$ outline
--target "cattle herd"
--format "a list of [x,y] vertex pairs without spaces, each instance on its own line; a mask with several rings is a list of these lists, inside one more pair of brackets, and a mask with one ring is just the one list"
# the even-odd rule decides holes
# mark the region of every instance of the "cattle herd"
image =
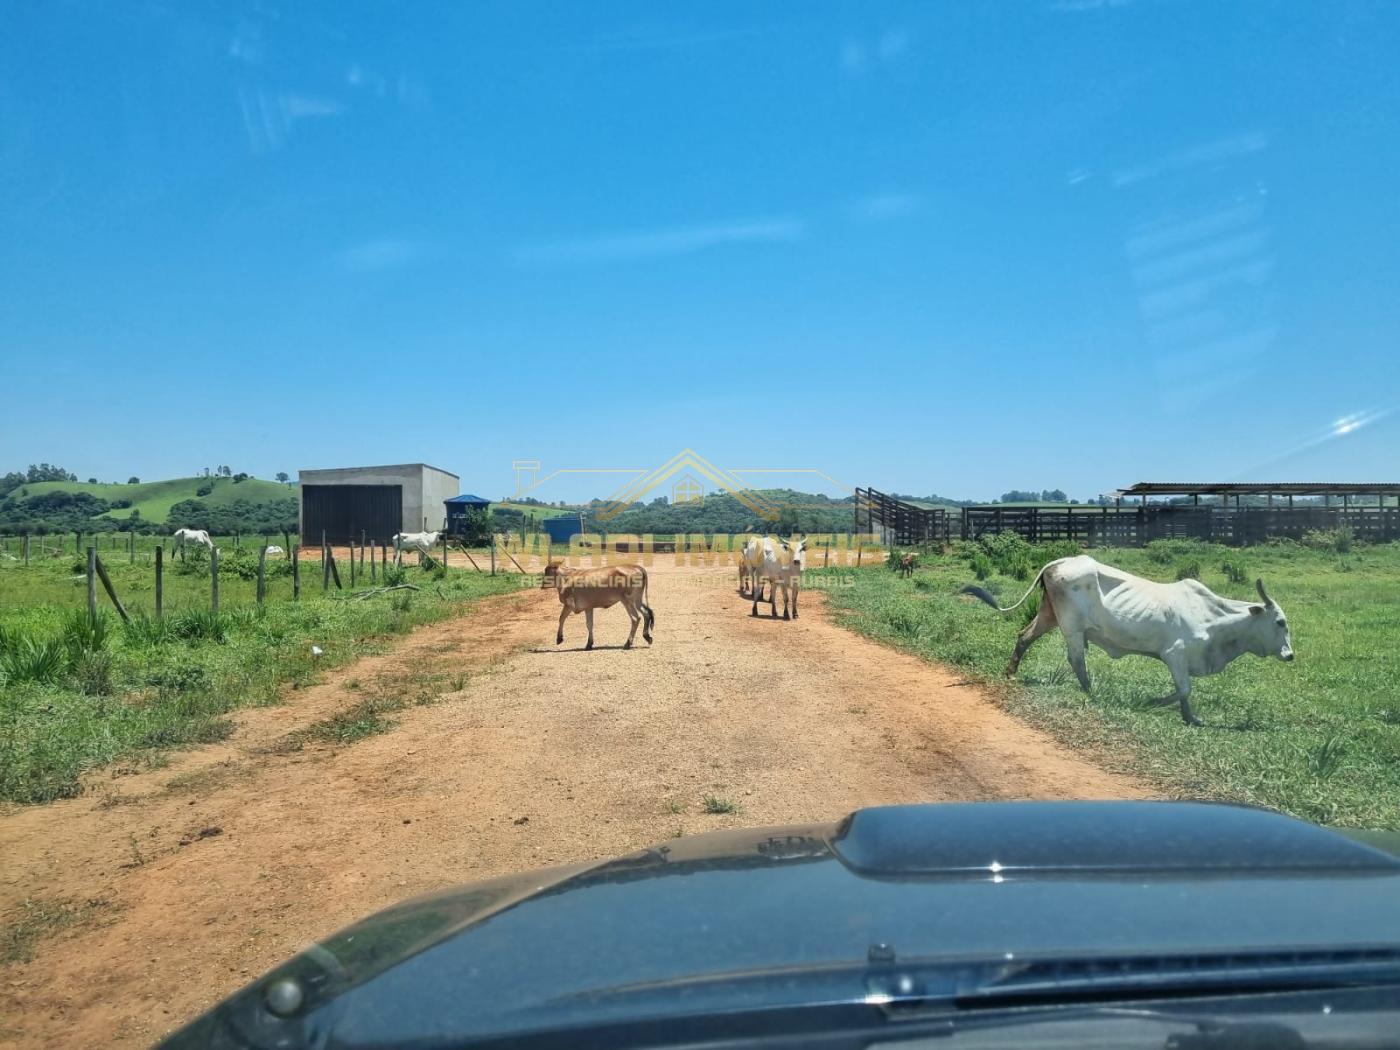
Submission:
[[[1182,719],[1189,725],[1200,725],[1189,704],[1193,678],[1218,674],[1243,653],[1292,661],[1293,651],[1288,623],[1282,608],[1267,594],[1262,580],[1256,581],[1258,602],[1221,597],[1194,578],[1165,584],[1147,580],[1082,555],[1054,560],[1044,566],[1019,601],[1003,608],[985,589],[971,585],[961,590],[1006,614],[1023,605],[1039,587],[1042,595],[1034,618],[1019,634],[1005,674],[1013,676],[1028,649],[1039,638],[1058,626],[1065,640],[1069,663],[1084,691],[1091,689],[1085,656],[1090,642],[1115,659],[1128,655],[1148,656],[1163,661],[1173,678],[1174,690],[1154,703],[1179,706]],[[594,612],[622,603],[632,623],[624,648],[632,648],[638,627],[650,645],[656,616],[648,603],[648,574],[643,566],[632,564],[574,570],[551,560],[543,572],[542,588],[557,590],[561,608],[555,644],[563,643],[565,621],[572,614],[583,613],[588,628],[586,649],[594,648]],[[776,620],[778,594],[783,594],[783,620],[796,619],[806,550],[806,538],[748,535],[739,553],[739,594],[751,599],[751,616],[758,616],[758,604],[766,599]],[[430,553],[439,540],[439,532],[394,535],[394,549]],[[188,545],[214,546],[206,530],[178,529],[172,537],[172,552]],[[896,564],[903,577],[913,573],[917,559],[909,552]]]
[[[1200,725],[1189,704],[1193,678],[1218,674],[1243,653],[1292,661],[1293,652],[1288,622],[1282,609],[1268,594],[1261,579],[1256,582],[1258,602],[1221,597],[1194,578],[1164,584],[1135,576],[1084,555],[1047,562],[1018,602],[1004,608],[983,588],[969,585],[961,590],[1004,613],[1017,609],[1040,587],[1042,597],[1032,621],[1020,632],[1005,674],[1013,676],[1030,645],[1057,626],[1066,641],[1068,661],[1084,691],[1091,689],[1085,653],[1090,642],[1115,659],[1128,655],[1149,656],[1164,662],[1172,677],[1175,690],[1153,703],[1178,706],[1187,725]],[[585,613],[588,629],[587,649],[593,648],[593,612],[622,602],[633,623],[625,648],[631,648],[639,624],[649,644],[655,617],[647,601],[647,572],[638,564],[595,569],[571,569],[552,561],[545,570],[542,587],[556,589],[562,606],[555,644],[563,643],[563,626],[570,613]],[[751,615],[756,616],[767,586],[771,617],[777,618],[777,593],[783,593],[783,619],[796,619],[806,545],[804,537],[748,536],[739,554],[739,592],[752,600]],[[910,575],[916,565],[913,555],[905,555],[897,565],[902,575]]]

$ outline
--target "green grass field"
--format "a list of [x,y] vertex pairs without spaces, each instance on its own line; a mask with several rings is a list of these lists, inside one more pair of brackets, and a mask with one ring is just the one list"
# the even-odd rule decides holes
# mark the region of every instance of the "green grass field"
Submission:
[[[320,671],[379,649],[387,638],[453,613],[466,602],[519,587],[520,578],[453,569],[439,573],[406,566],[403,580],[419,587],[352,601],[323,590],[315,562],[303,562],[302,599],[294,603],[289,562],[270,562],[266,605],[255,604],[255,580],[245,577],[256,558],[246,550],[221,561],[220,614],[211,613],[208,561],[167,566],[164,619],[153,619],[153,571],[148,565],[112,560],[108,572],[132,619],[126,626],[112,613],[104,593],[96,627],[85,610],[86,583],[72,558],[0,571],[0,799],[37,803],[78,793],[83,770],[114,761],[156,764],[165,749],[221,739],[231,728],[224,715],[236,708],[277,702],[286,683],[311,683]],[[314,658],[312,644],[324,651]]]
[[[133,501],[132,507],[107,511],[103,516],[123,521],[136,509],[146,521],[164,522],[174,504],[189,499],[200,499],[212,506],[227,505],[238,499],[245,499],[256,503],[296,496],[296,487],[258,479],[249,479],[235,484],[230,478],[213,478],[192,477],[166,480],[132,485],[77,482],[41,482],[24,485],[14,491],[17,496],[23,490],[30,496],[59,491],[88,494],[107,501],[129,499]],[[198,487],[210,481],[214,482],[213,491],[206,496],[197,496]]]
[[[1194,681],[1192,703],[1205,728],[1185,727],[1176,708],[1145,707],[1147,701],[1171,692],[1170,676],[1160,661],[1130,656],[1114,662],[1091,645],[1089,663],[1093,694],[1082,694],[1066,661],[1063,641],[1057,630],[1038,641],[1027,654],[1015,684],[1000,677],[1028,610],[1002,615],[955,592],[974,580],[972,544],[944,556],[922,555],[916,575],[906,580],[885,568],[856,571],[853,586],[828,592],[840,621],[862,633],[931,660],[949,663],[988,683],[1006,706],[1104,765],[1147,778],[1175,796],[1236,800],[1276,808],[1310,820],[1356,827],[1400,829],[1400,544],[1356,549],[1342,556],[1286,544],[1238,550],[1181,542],[1147,549],[1089,551],[1104,562],[1165,582],[1194,569],[1215,592],[1251,600],[1256,575],[1288,614],[1297,659],[1291,664],[1244,655],[1219,675]],[[1028,583],[993,571],[984,582],[1006,605],[1020,597]],[[1043,551],[1032,557],[1032,575],[1042,562],[1065,551]],[[1221,569],[1228,562],[1234,571],[1235,583]]]

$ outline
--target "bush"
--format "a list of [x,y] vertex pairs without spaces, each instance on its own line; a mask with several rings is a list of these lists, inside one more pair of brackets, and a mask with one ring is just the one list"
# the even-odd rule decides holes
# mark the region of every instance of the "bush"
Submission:
[[1033,565],[1033,547],[1016,532],[1004,531],[981,537],[979,541],[996,570],[1001,573],[1022,580],[1028,579],[1038,567]]
[[1345,554],[1351,551],[1354,541],[1354,532],[1348,525],[1334,530],[1312,530],[1305,533],[1301,541],[1302,545],[1310,549],[1340,554]]
[[173,637],[188,640],[202,640],[222,642],[227,639],[228,623],[226,616],[211,609],[194,609],[178,612],[169,617],[168,622],[170,632]]
[[1199,560],[1193,559],[1176,563],[1175,571],[1175,579],[1179,581],[1187,579],[1200,580],[1202,573],[1202,566]]
[[1161,565],[1169,565],[1180,559],[1194,557],[1199,558],[1210,551],[1211,546],[1203,541],[1194,539],[1167,539],[1150,541],[1144,548],[1148,560]]
[[1227,559],[1221,565],[1221,569],[1228,581],[1234,584],[1243,584],[1248,582],[1248,572],[1245,566],[1237,560]]
[[0,652],[0,681],[11,683],[32,682],[49,684],[57,682],[66,671],[66,655],[61,642],[57,639],[39,640],[27,635],[11,635],[7,640],[4,650]]
[[1038,562],[1037,569],[1048,562],[1078,555],[1082,553],[1082,548],[1077,542],[1070,540],[1063,540],[1041,543],[1033,548],[1034,555],[1033,560]]
[[211,494],[214,489],[214,481],[206,481],[199,486],[196,490],[196,497],[203,497]]
[[972,556],[971,567],[978,580],[986,580],[992,575],[993,569],[992,563],[985,553],[978,553]]

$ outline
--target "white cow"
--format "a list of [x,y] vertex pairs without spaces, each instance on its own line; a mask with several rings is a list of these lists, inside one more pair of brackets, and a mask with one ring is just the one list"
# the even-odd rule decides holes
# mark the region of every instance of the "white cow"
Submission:
[[171,556],[177,551],[182,551],[187,544],[198,544],[212,551],[215,547],[207,530],[199,530],[183,528],[176,530],[171,539]]
[[1289,629],[1283,610],[1267,595],[1261,579],[1256,581],[1259,603],[1223,598],[1193,578],[1167,584],[1150,581],[1103,564],[1086,555],[1056,560],[1045,565],[1020,601],[1004,609],[983,589],[972,585],[962,590],[1005,613],[1019,607],[1040,584],[1044,592],[1037,616],[1020,634],[1005,674],[1014,675],[1025,652],[1036,639],[1058,625],[1066,641],[1069,662],[1085,692],[1091,688],[1085,661],[1086,643],[1094,643],[1115,659],[1131,654],[1155,657],[1167,665],[1175,685],[1174,693],[1153,702],[1163,706],[1178,702],[1183,720],[1189,725],[1202,725],[1190,709],[1191,678],[1217,674],[1244,652],[1289,661],[1294,658]]
[[433,549],[436,545],[441,534],[439,530],[432,532],[400,533],[393,536],[392,541],[396,554],[409,550],[416,550],[423,554],[431,555]]
[[285,553],[283,548],[278,545],[270,545],[265,548],[265,553],[268,555],[272,555]]
[[750,538],[741,557],[742,561],[751,566],[752,616],[758,616],[757,606],[761,596],[764,582],[768,580],[770,587],[769,597],[771,616],[776,619],[776,605],[777,593],[780,588],[784,599],[784,620],[798,618],[797,601],[805,555],[805,537],[782,540],[772,536]]

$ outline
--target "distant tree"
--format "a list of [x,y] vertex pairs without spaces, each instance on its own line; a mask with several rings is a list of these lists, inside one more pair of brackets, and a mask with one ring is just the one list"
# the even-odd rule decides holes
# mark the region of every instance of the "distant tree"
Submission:
[[87,479],[87,484],[98,484],[98,479],[95,477],[91,477]]
[[278,482],[285,484],[289,482],[290,478],[287,472],[279,472],[274,476]]
[[1041,496],[1041,501],[1052,502],[1066,502],[1068,497],[1064,491],[1059,489],[1047,489],[1042,491]]
[[30,463],[25,480],[31,483],[35,483],[51,481],[70,481],[74,482],[78,480],[77,476],[63,468],[45,463],[36,465]]
[[232,475],[231,467],[227,465],[223,465],[219,467],[219,473],[226,477],[228,477]]
[[138,476],[132,476],[128,478],[127,484],[132,485],[140,484],[140,480]]
[[1028,502],[1033,502],[1037,501],[1041,498],[1039,492],[1032,490],[1011,490],[1002,494],[999,501],[1003,503]]
[[27,480],[27,476],[23,472],[13,471],[0,477],[0,497],[5,495],[24,484]]

